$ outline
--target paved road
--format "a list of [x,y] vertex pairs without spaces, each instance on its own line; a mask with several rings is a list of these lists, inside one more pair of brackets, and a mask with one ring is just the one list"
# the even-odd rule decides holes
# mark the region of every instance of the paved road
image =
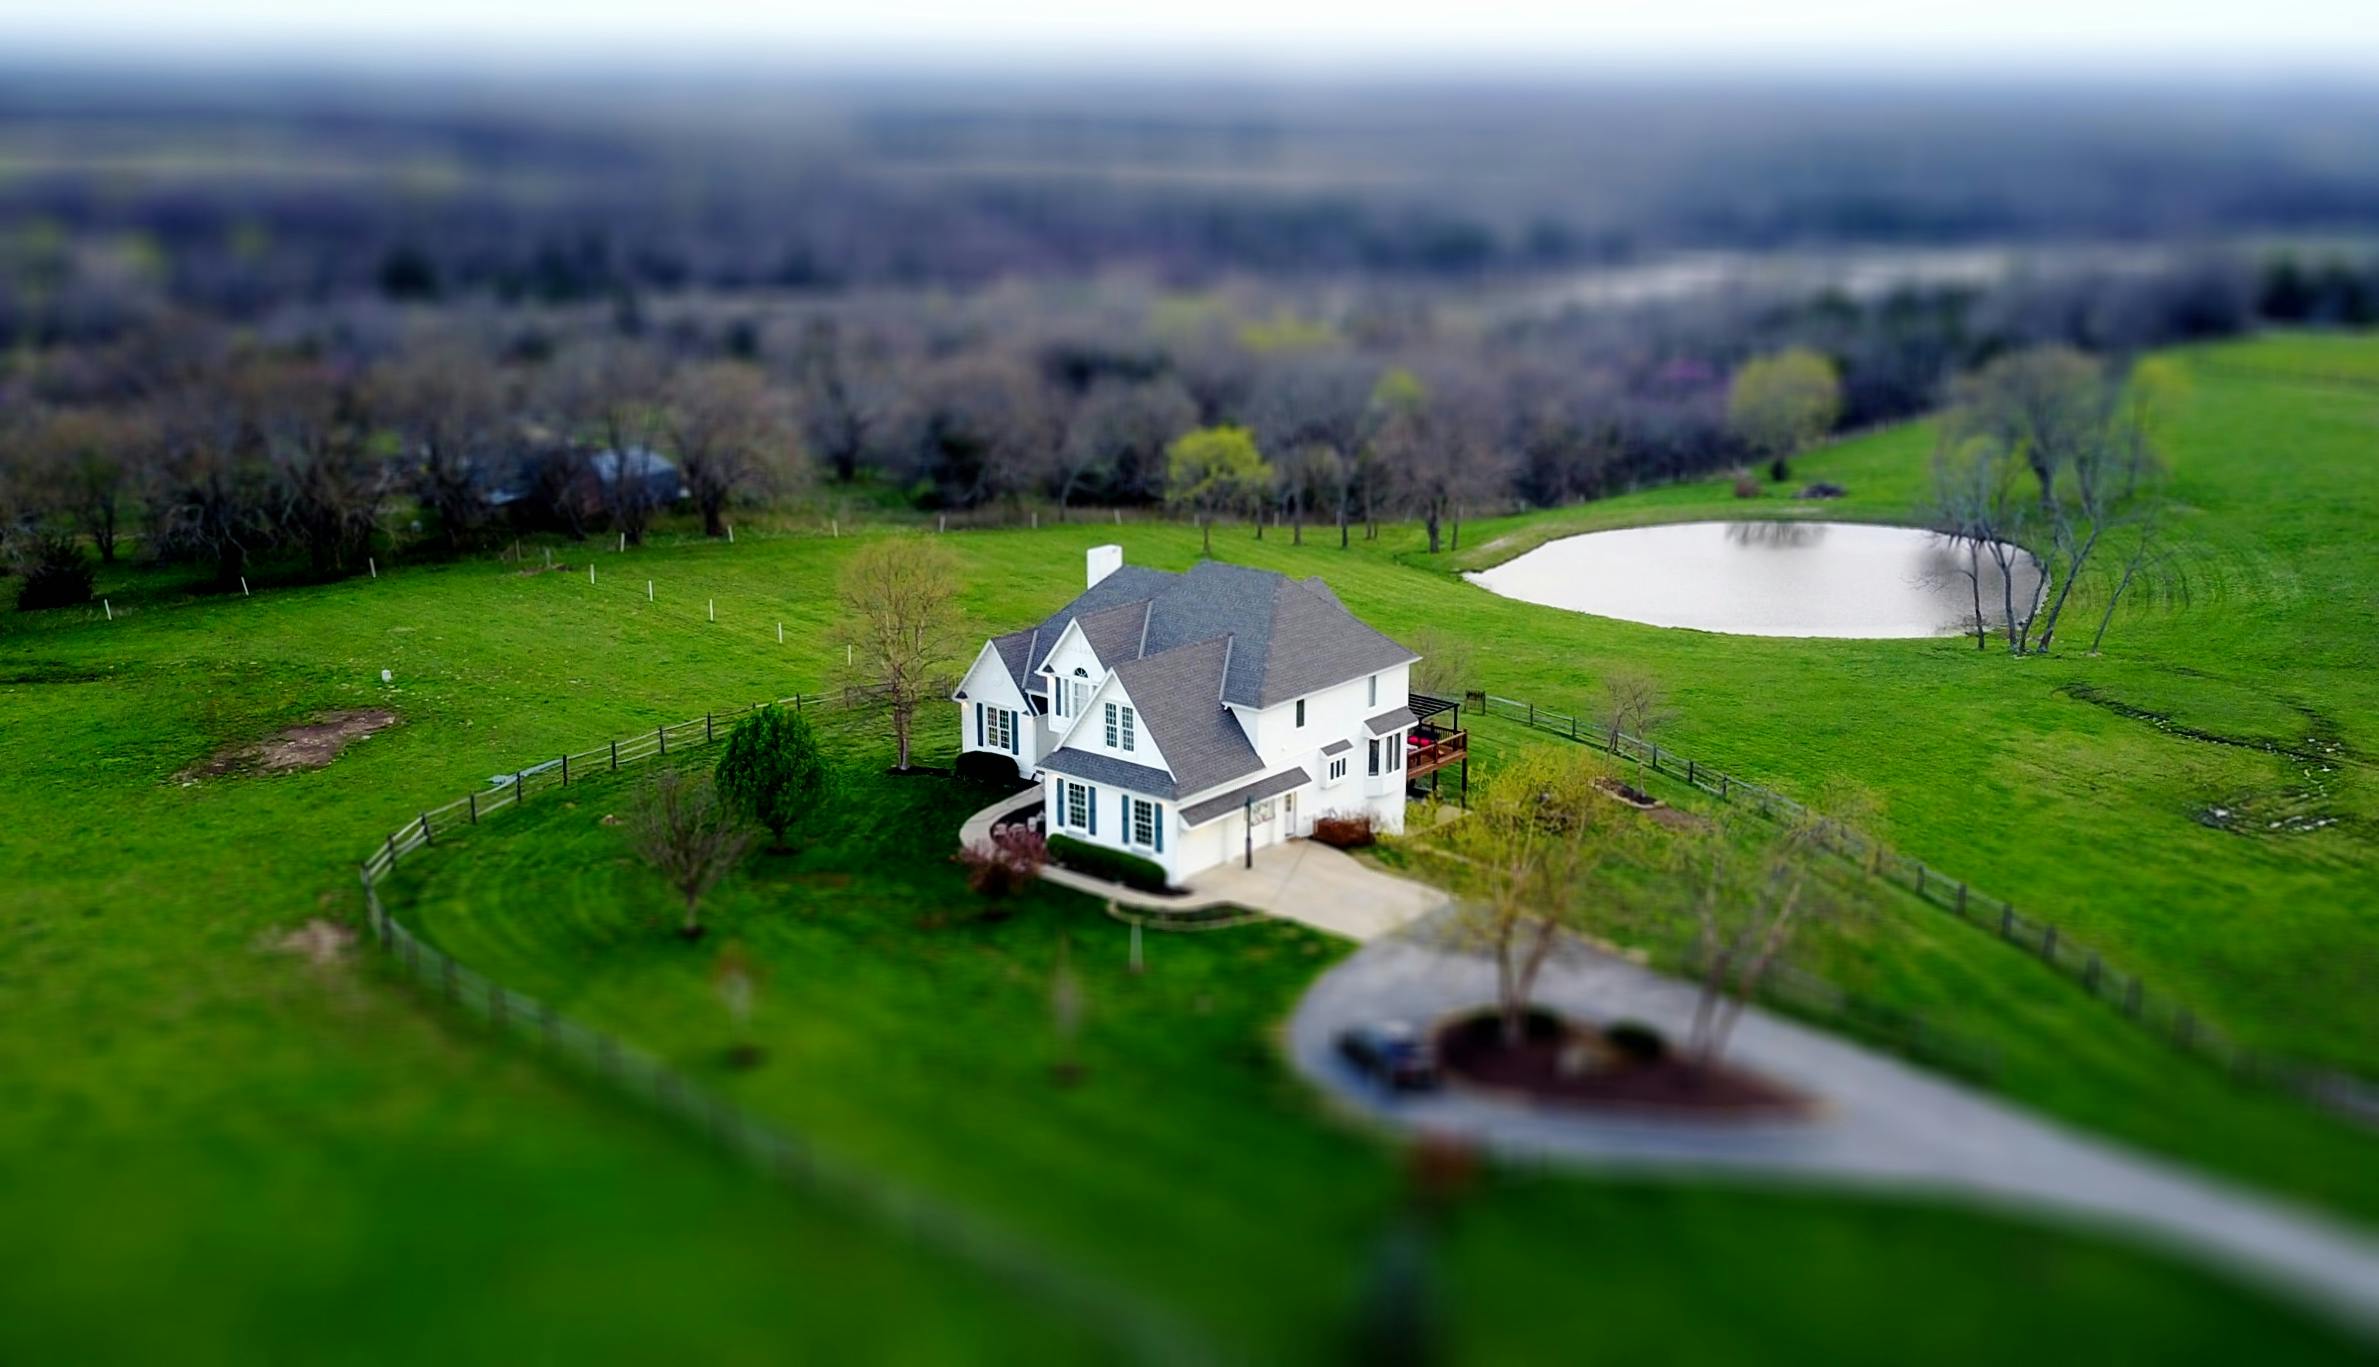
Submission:
[[[2077,1133],[1878,1053],[1757,1010],[1746,1012],[1730,1041],[1729,1058],[1825,1101],[1823,1114],[1805,1121],[1702,1123],[1593,1118],[1458,1092],[1391,1100],[1364,1083],[1334,1054],[1333,1039],[1349,1024],[1385,1018],[1421,1022],[1494,1000],[1492,961],[1445,946],[1433,920],[1369,944],[1316,982],[1290,1020],[1289,1043],[1294,1065],[1337,1100],[1396,1127],[1462,1134],[1508,1156],[1566,1160],[1607,1167],[1758,1174],[1763,1177],[1891,1189],[2043,1211],[2133,1234],[2263,1283],[2379,1338],[2379,1243],[2326,1217],[2188,1172],[2170,1163]],[[1695,995],[1692,986],[1580,945],[1545,966],[1537,999],[1579,1019],[1647,1021],[1679,1040],[1688,1032]]]

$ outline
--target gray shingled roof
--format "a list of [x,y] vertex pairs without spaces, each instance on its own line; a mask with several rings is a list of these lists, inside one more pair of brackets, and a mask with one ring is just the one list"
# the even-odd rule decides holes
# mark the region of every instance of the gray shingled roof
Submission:
[[[1127,565],[1109,574],[1045,621],[1036,632],[996,637],[1003,658],[1029,695],[1040,681],[1038,673],[1068,624],[1079,620],[1092,651],[1120,680],[1138,708],[1140,723],[1174,771],[1169,781],[1150,768],[1066,747],[1042,762],[1044,768],[1159,796],[1200,792],[1260,771],[1261,762],[1224,704],[1260,709],[1414,660],[1417,655],[1353,617],[1319,578],[1299,580],[1269,571],[1206,561],[1180,574]],[[1021,671],[1013,643],[1023,638]]]
[[1334,755],[1350,751],[1353,747],[1350,740],[1340,739],[1322,747],[1322,754],[1327,755]]
[[[1222,699],[1240,706],[1265,707],[1419,658],[1414,653],[1353,617],[1319,579],[1297,580],[1269,571],[1205,560],[1181,575],[1128,565],[1110,574],[1044,622],[1028,668],[1038,670],[1067,624],[1080,616],[1095,653],[1111,669],[1123,660],[1160,655],[1181,646],[1229,636],[1235,639]],[[1135,621],[1120,606],[1146,602],[1145,617]],[[1140,629],[1135,641],[1127,623]]]
[[1095,783],[1105,784],[1160,798],[1175,798],[1181,790],[1174,779],[1159,769],[1130,763],[1104,754],[1062,746],[1039,762],[1042,769]]
[[1312,784],[1312,778],[1301,766],[1271,775],[1203,802],[1184,807],[1181,812],[1185,825],[1194,827],[1242,809],[1249,803],[1262,800]]
[[1399,707],[1367,719],[1365,725],[1372,735],[1384,735],[1396,730],[1407,728],[1416,724],[1416,718],[1408,707]]
[[1091,586],[1041,624],[1039,638],[1027,668],[1036,672],[1044,662],[1065,628],[1076,617],[1123,604],[1150,600],[1181,577],[1173,573],[1126,564]]
[[1028,670],[1028,664],[1036,633],[1032,628],[993,638],[991,642],[1020,691],[1028,695],[1034,692]]
[[1088,644],[1101,663],[1112,669],[1118,662],[1139,658],[1144,628],[1150,615],[1151,601],[1143,600],[1080,615],[1077,620]]
[[1236,654],[1236,642],[1218,637],[1116,665],[1113,674],[1138,708],[1139,722],[1171,768],[1180,793],[1195,793],[1260,770],[1261,762],[1235,718],[1224,707],[1219,697],[1226,660]]

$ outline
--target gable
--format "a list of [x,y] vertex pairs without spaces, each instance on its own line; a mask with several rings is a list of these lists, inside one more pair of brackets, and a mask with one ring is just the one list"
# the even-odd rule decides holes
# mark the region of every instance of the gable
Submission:
[[[1111,673],[1106,681],[1093,692],[1089,707],[1068,729],[1061,742],[1066,747],[1174,774],[1148,715],[1117,676]],[[1121,719],[1119,714],[1118,745],[1106,744],[1105,712],[1108,705],[1132,709],[1132,749],[1122,749]]]
[[953,701],[978,702],[1019,710],[1028,710],[1026,701],[995,641],[987,641],[952,694]]

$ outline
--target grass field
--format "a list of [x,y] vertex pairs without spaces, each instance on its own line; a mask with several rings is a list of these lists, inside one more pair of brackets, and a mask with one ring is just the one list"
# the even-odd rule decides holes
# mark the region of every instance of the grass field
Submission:
[[[0,1206],[16,1217],[0,1247],[0,1359],[306,1356],[334,1331],[358,1356],[780,1357],[806,1350],[921,1359],[1086,1350],[963,1269],[747,1181],[659,1124],[543,1072],[353,967],[323,969],[261,947],[312,915],[354,919],[353,858],[399,820],[528,758],[821,681],[832,571],[853,539],[743,537],[740,544],[597,553],[552,576],[479,561],[241,599],[192,599],[153,571],[104,577],[117,613],[0,617],[0,768],[20,797],[0,827]],[[2379,567],[2368,545],[2379,393],[2248,372],[2379,370],[2379,343],[2279,337],[2201,353],[2173,455],[2200,587],[2188,606],[2123,613],[2104,657],[2011,661],[1966,642],[1780,642],[1643,628],[1492,599],[1449,573],[1575,527],[1747,511],[1715,482],[1464,528],[1465,550],[1431,560],[1409,527],[1352,550],[1218,535],[1224,557],[1327,577],[1352,608],[1394,633],[1436,623],[1475,641],[1481,686],[1569,706],[1620,660],[1660,673],[1676,696],[1678,748],[1793,792],[1855,774],[1900,847],[2018,899],[2262,1045],[2369,1069],[2379,1045],[2371,729],[2379,713]],[[722,924],[766,954],[769,1066],[722,1080],[762,1109],[1015,1222],[1061,1250],[1167,1292],[1262,1350],[1310,1355],[1343,1337],[1369,1254],[1402,1207],[1393,1155],[1317,1114],[1275,1059],[1267,1032],[1332,949],[1285,927],[1162,942],[1148,979],[1122,978],[1118,932],[1091,908],[1043,894],[1002,924],[919,923],[954,900],[952,870],[914,855],[957,823],[951,799],[926,785],[883,797],[918,834],[761,863],[722,893]],[[2314,1327],[2216,1281],[2119,1248],[1961,1213],[1748,1192],[1495,1177],[1437,1238],[1449,1332],[1487,1358],[1569,1345],[1616,1356],[2001,1357],[2022,1344],[2183,1358],[2342,1353]],[[2367,1216],[2379,1211],[2366,1134],[2196,1073],[2021,956],[1960,925],[1877,913],[1863,937],[1811,942],[1824,972],[2000,1041],[2003,1089],[2060,1115]],[[699,1067],[722,1045],[703,967],[644,926],[661,909],[588,813],[553,805],[488,828],[420,869],[433,933],[476,963]],[[1086,546],[1114,537],[1135,561],[1182,568],[1198,549],[1189,529],[1140,526],[954,535],[987,629],[1032,618],[1068,596]],[[2200,732],[2291,743],[2312,729],[2342,750],[2311,802],[2337,821],[2308,835],[2244,836],[2193,819],[2209,800],[2283,801],[2309,779],[2270,752],[2187,739],[2060,690],[2077,683]],[[181,782],[209,754],[331,708],[372,703],[404,720],[317,773]],[[1795,473],[1852,488],[1828,515],[1900,518],[1917,496],[1930,437],[1911,427],[1812,454]],[[1087,1086],[1045,1088],[1047,970],[1058,935],[1073,941],[1091,996]]]

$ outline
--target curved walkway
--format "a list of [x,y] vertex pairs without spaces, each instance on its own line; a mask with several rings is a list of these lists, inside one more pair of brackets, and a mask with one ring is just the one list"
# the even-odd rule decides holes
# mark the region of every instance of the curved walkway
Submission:
[[[1132,908],[1182,913],[1232,906],[1299,923],[1359,941],[1390,933],[1448,905],[1445,892],[1375,869],[1332,847],[1301,838],[1256,851],[1251,866],[1232,860],[1189,877],[1184,895],[1151,894],[1053,865],[1044,865],[1041,878]],[[962,824],[959,841],[963,847],[985,841],[1000,818],[1041,798],[1037,786],[988,805]]]
[[[1374,941],[1321,977],[1298,1005],[1287,1032],[1292,1064],[1340,1103],[1399,1128],[1463,1135],[1505,1156],[1641,1170],[1739,1174],[1905,1191],[2031,1209],[2143,1236],[2271,1287],[2379,1339],[2379,1243],[2328,1218],[2065,1128],[1891,1058],[1754,1008],[1745,1012],[1729,1043],[1729,1058],[1826,1101],[1814,1120],[1755,1123],[1660,1122],[1546,1110],[1457,1090],[1393,1097],[1371,1086],[1337,1056],[1333,1041],[1348,1026],[1381,1018],[1423,1022],[1495,999],[1492,960],[1450,947],[1436,918],[1400,936]],[[1582,945],[1569,945],[1541,973],[1536,999],[1582,1020],[1642,1019],[1680,1040],[1690,1031],[1694,986]]]

